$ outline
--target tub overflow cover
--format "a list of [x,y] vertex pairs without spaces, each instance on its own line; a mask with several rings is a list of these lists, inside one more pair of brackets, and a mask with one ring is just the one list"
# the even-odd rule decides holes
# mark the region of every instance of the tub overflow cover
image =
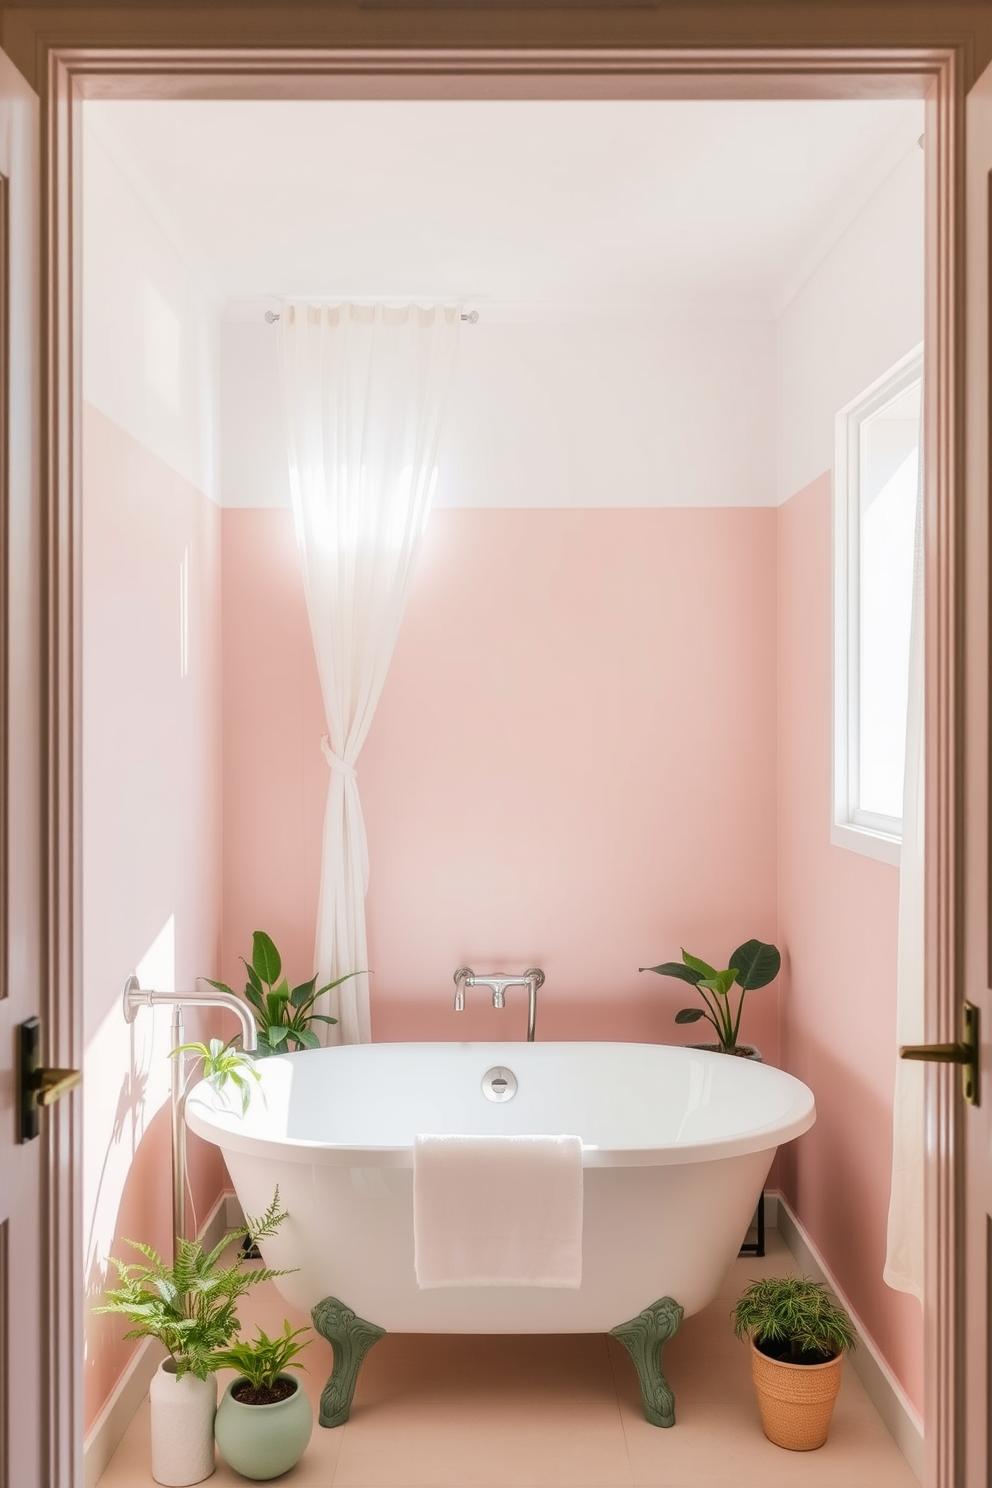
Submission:
[[493,1067],[487,1071],[482,1080],[482,1090],[486,1097],[493,1102],[505,1102],[513,1098],[517,1089],[517,1081],[512,1071],[504,1067]]

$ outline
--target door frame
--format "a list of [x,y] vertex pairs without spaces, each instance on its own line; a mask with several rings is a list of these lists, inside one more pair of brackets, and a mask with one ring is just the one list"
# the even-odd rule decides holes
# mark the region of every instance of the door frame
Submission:
[[[82,1061],[80,798],[80,444],[81,415],[80,280],[80,103],[84,98],[419,97],[667,98],[923,96],[926,100],[925,477],[931,499],[926,510],[926,1037],[934,1041],[955,1040],[962,989],[960,900],[962,700],[964,81],[970,60],[966,45],[843,47],[548,49],[537,48],[227,47],[60,45],[39,39],[43,129],[44,354],[45,358],[48,869],[49,943],[47,1008],[54,1063],[77,1068]],[[959,1481],[964,1290],[962,1272],[961,1104],[948,1068],[928,1065],[926,1076],[926,1315],[925,1452],[927,1488],[954,1488]],[[51,1488],[81,1483],[80,1329],[83,1292],[80,1268],[81,1148],[79,1125],[57,1108],[49,1127],[47,1242],[49,1377],[44,1383]]]

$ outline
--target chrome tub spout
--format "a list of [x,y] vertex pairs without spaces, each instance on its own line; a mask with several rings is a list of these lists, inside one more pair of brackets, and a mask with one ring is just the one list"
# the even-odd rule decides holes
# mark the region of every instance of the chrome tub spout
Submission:
[[537,991],[544,984],[545,976],[540,968],[530,968],[520,976],[506,976],[494,974],[484,976],[475,974],[471,967],[461,966],[454,972],[455,992],[454,1008],[456,1012],[463,1011],[465,1006],[465,988],[483,986],[491,990],[494,1009],[502,1009],[505,1005],[505,992],[508,987],[525,986],[528,990],[528,1020],[527,1041],[533,1042],[535,1037]]

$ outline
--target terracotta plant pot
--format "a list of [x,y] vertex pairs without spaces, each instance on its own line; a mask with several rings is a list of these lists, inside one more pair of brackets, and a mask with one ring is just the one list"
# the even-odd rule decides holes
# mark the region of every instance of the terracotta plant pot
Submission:
[[151,1413],[151,1468],[153,1480],[170,1488],[186,1488],[211,1476],[215,1470],[214,1421],[217,1403],[217,1379],[212,1373],[204,1381],[189,1373],[177,1380],[174,1362],[171,1358],[163,1362],[152,1379],[149,1392]]
[[795,1364],[770,1358],[751,1342],[752,1371],[764,1433],[775,1444],[791,1450],[804,1451],[821,1447],[826,1440],[840,1383],[842,1354],[822,1364]]
[[295,1387],[292,1394],[271,1404],[255,1405],[241,1403],[231,1393],[246,1380],[240,1375],[228,1385],[217,1412],[215,1427],[217,1445],[226,1462],[245,1478],[258,1481],[267,1481],[282,1475],[295,1465],[307,1447],[312,1433],[313,1415],[309,1400],[298,1380],[287,1374],[280,1374],[277,1379],[289,1381]]

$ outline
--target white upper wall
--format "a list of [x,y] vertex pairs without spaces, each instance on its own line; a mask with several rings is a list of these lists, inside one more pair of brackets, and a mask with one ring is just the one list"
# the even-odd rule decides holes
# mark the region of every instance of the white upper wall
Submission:
[[[900,155],[879,146],[819,234],[813,272],[776,319],[740,295],[732,309],[724,297],[702,308],[687,295],[686,311],[558,304],[510,310],[478,299],[480,322],[465,328],[446,426],[438,502],[448,506],[766,505],[785,500],[831,466],[834,414],[921,339],[923,307],[923,152],[914,146]],[[172,196],[187,174],[120,137],[117,115],[87,105],[84,135],[84,396],[209,496],[232,505],[284,505],[288,496],[274,332],[262,319],[265,299],[217,326],[210,290],[221,270],[202,251],[196,215],[182,214]],[[913,124],[902,104],[900,139]]]
[[[445,419],[436,505],[452,507],[529,507],[758,506],[774,504],[775,325],[769,320],[662,320],[641,316],[499,320],[484,311],[477,325],[463,325],[453,386]],[[250,320],[221,322],[221,400],[222,502],[230,506],[289,505],[275,332],[257,307]]]
[[220,489],[217,465],[217,311],[176,239],[174,232],[156,211],[146,188],[112,152],[113,143],[87,126],[83,133],[83,397],[206,495],[216,500]]
[[786,500],[833,466],[834,415],[922,341],[924,318],[924,151],[915,146],[904,156],[780,316],[777,323],[777,501]]

